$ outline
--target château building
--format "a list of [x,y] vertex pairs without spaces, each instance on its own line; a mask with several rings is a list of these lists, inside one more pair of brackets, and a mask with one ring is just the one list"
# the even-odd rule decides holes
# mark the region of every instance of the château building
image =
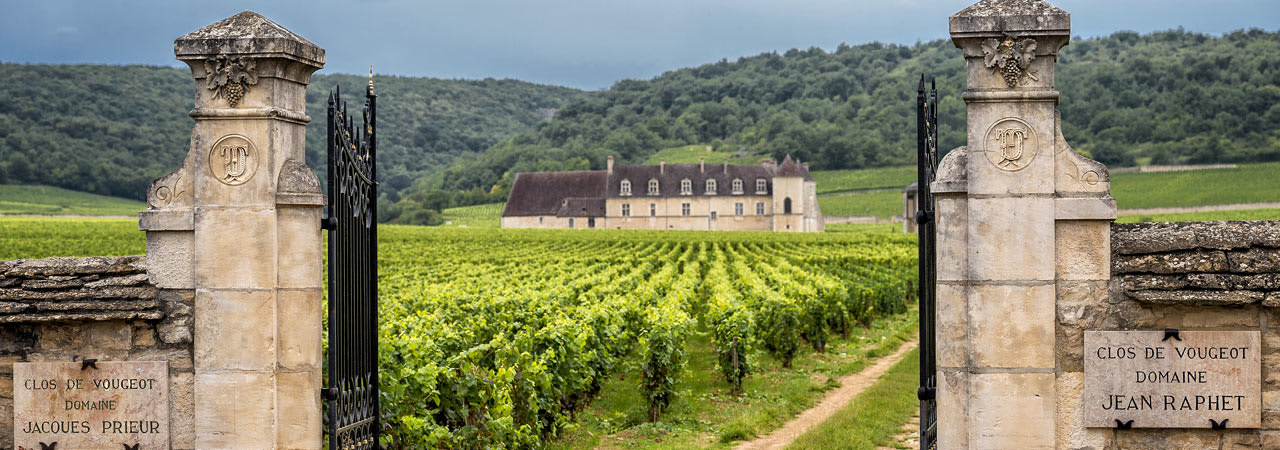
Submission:
[[659,165],[614,165],[613,157],[608,157],[607,170],[523,173],[517,173],[500,221],[503,228],[575,228],[774,231],[824,232],[823,218],[816,199],[816,182],[809,173],[808,164],[796,162],[788,155],[780,165],[770,158],[757,165],[707,164],[666,164],[664,159]]

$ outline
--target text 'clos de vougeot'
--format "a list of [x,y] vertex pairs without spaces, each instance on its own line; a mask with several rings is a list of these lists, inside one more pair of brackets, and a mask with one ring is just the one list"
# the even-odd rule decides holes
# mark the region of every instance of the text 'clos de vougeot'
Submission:
[[1209,428],[1216,425],[1234,428],[1255,428],[1260,426],[1261,390],[1261,349],[1260,332],[1253,331],[1087,331],[1084,337],[1086,425],[1090,427],[1154,427]]

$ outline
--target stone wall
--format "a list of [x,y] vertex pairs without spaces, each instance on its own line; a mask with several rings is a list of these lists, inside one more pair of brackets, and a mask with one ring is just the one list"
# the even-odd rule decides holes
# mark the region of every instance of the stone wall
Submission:
[[[1255,448],[1280,449],[1280,317],[1275,307],[1280,305],[1280,221],[1212,222],[1113,224],[1111,231],[1111,276],[1107,295],[1096,295],[1104,286],[1084,284],[1061,293],[1057,307],[1059,402],[1059,448],[1145,448],[1220,449]],[[1083,384],[1083,331],[1088,330],[1158,330],[1169,328],[1183,330],[1258,330],[1263,336],[1262,430],[1224,430],[1136,429],[1132,430],[1086,429],[1081,426],[1080,413]]]
[[193,448],[193,394],[192,323],[193,291],[158,289],[147,277],[145,256],[120,257],[52,258],[0,262],[0,449],[11,449],[13,445],[13,366],[14,362],[95,359],[106,361],[168,361],[170,377],[170,434],[173,448]]

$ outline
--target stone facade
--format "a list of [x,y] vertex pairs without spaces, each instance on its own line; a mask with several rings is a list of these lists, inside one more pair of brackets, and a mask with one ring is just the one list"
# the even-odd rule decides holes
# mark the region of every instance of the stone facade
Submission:
[[170,420],[170,437],[172,449],[195,449],[193,428],[194,414],[193,316],[194,294],[191,290],[159,288],[148,279],[146,258],[139,256],[120,257],[52,258],[0,262],[0,449],[13,449],[13,366],[15,362],[98,360],[107,361],[167,361],[169,366]]
[[[719,164],[666,164],[643,166],[614,166],[611,156],[606,171],[591,171],[517,174],[501,220],[502,228],[537,228],[762,231],[821,232],[826,228],[816,197],[816,181],[809,175],[807,165],[792,161],[789,156],[779,165],[767,159],[760,166]],[[649,191],[650,183],[657,183],[655,191]]]

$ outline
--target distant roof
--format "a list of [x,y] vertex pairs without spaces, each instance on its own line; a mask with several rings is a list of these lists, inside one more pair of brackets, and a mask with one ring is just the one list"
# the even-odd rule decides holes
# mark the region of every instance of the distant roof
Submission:
[[518,173],[514,181],[502,215],[507,216],[547,216],[558,215],[567,198],[604,198],[607,175],[606,171],[568,171],[566,172],[548,172]]
[[567,198],[563,200],[562,205],[555,215],[558,217],[602,217],[605,215],[606,203],[602,196],[597,198]]
[[657,165],[635,165],[615,166],[614,171],[609,177],[607,189],[607,197],[620,197],[620,183],[625,179],[632,183],[632,196],[646,196],[649,180],[657,180],[659,184],[659,196],[680,196],[680,182],[685,179],[689,179],[693,186],[693,194],[697,196],[706,195],[706,179],[716,179],[716,195],[723,195],[731,192],[733,179],[742,179],[744,184],[743,190],[747,193],[754,192],[756,179],[765,179],[768,192],[772,191],[772,170],[760,165],[730,165],[726,166],[722,163],[705,165],[705,172],[700,164],[666,164],[664,169]]

